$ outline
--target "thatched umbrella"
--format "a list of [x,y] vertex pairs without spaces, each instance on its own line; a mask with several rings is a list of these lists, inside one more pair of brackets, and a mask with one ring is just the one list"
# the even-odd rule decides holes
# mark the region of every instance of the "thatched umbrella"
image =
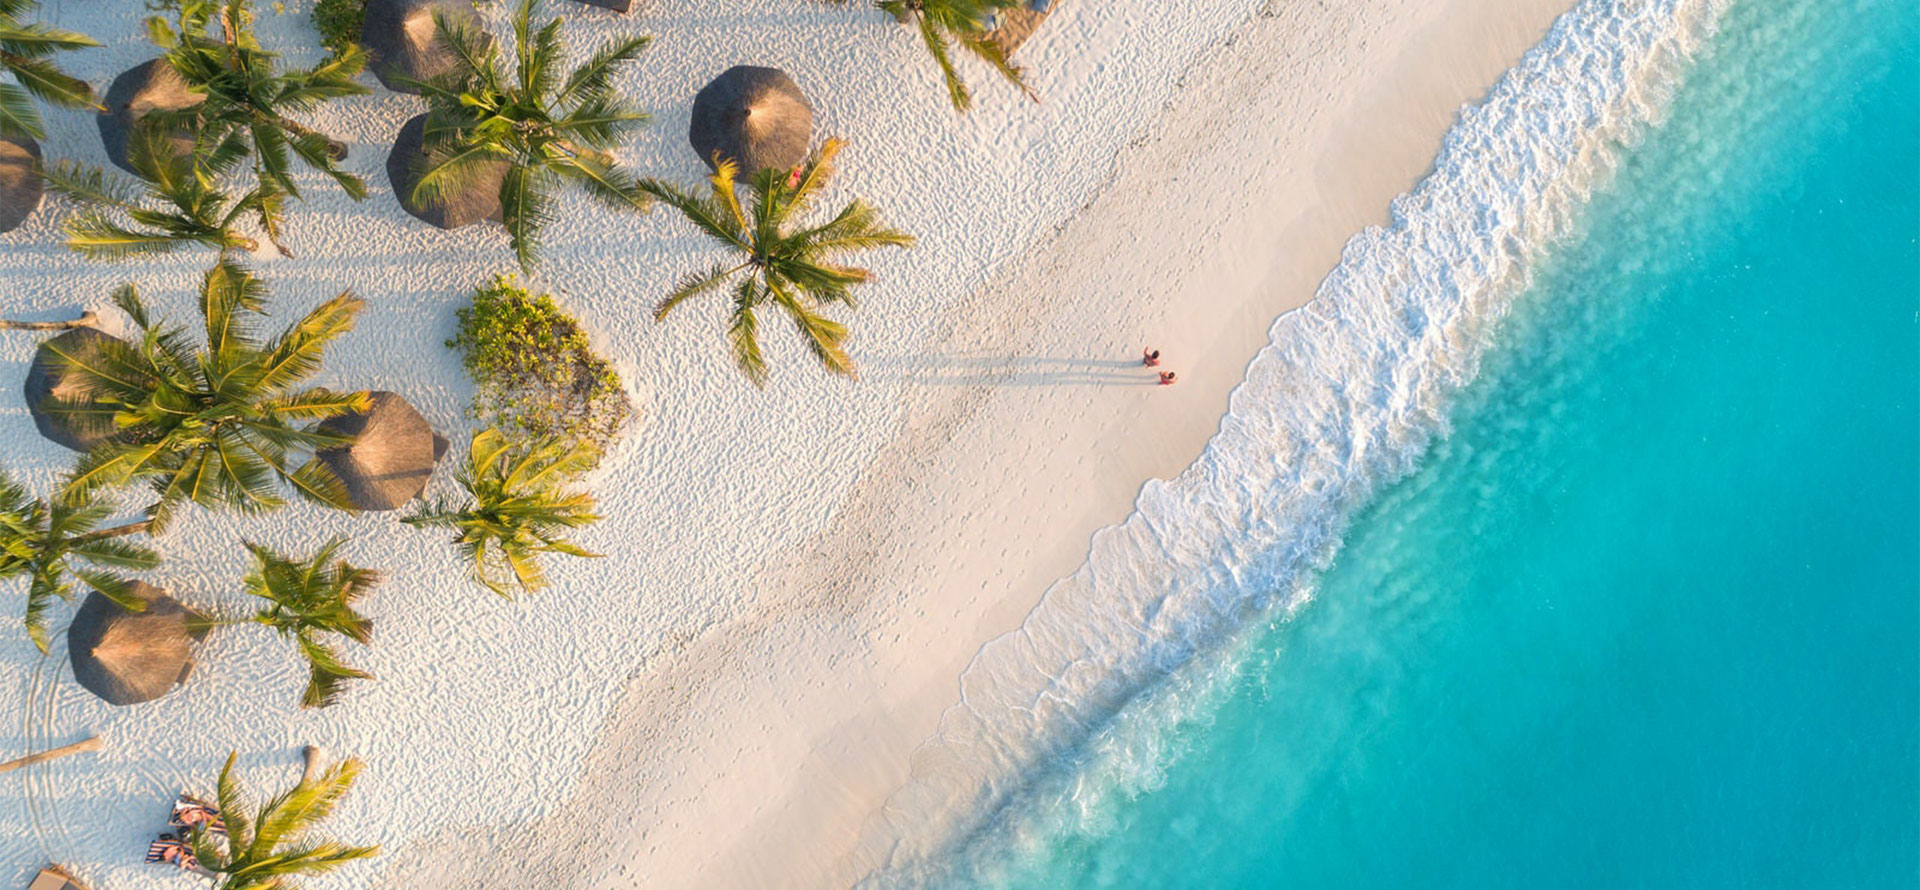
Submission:
[[987,35],[988,39],[1009,57],[1035,34],[1046,18],[1053,0],[1028,0],[1028,2],[999,12],[997,22]]
[[397,92],[417,94],[420,90],[400,82],[396,75],[426,82],[451,70],[456,64],[452,54],[439,39],[434,18],[437,13],[449,20],[468,24],[482,39],[483,46],[491,43],[491,36],[484,31],[472,3],[459,0],[368,0],[360,40],[368,55],[368,67],[387,88]]
[[629,12],[633,0],[577,0],[580,2],[622,13]]
[[714,155],[734,160],[738,167],[737,178],[744,180],[761,169],[790,169],[805,161],[811,146],[812,108],[794,81],[779,69],[737,65],[722,73],[698,92],[693,107],[688,139],[703,161],[717,169]]
[[386,170],[397,200],[408,213],[441,229],[453,229],[485,220],[500,222],[503,216],[499,200],[500,185],[511,165],[504,161],[486,164],[479,169],[465,190],[440,203],[415,203],[410,196],[429,157],[423,145],[425,114],[408,120],[401,129],[386,163]]
[[43,195],[43,184],[38,171],[42,153],[34,139],[24,138],[0,138],[0,233],[9,232],[21,225],[40,205]]
[[42,342],[29,366],[23,389],[23,398],[39,431],[44,437],[72,450],[85,452],[114,437],[110,430],[89,429],[69,418],[56,415],[46,408],[51,400],[67,401],[85,398],[92,390],[71,372],[61,355],[86,358],[99,356],[103,345],[118,339],[90,327],[79,327]]
[[373,511],[396,510],[421,493],[448,444],[404,398],[394,392],[372,391],[369,411],[330,419],[320,425],[327,432],[356,437],[353,445],[319,451],[315,456],[345,483],[350,502],[358,509]]
[[191,645],[204,631],[193,626],[196,615],[160,589],[142,582],[132,582],[132,594],[147,603],[144,611],[132,612],[97,592],[88,593],[67,632],[70,658],[75,678],[82,686],[113,705],[129,705],[154,700],[166,694],[186,679],[193,665]]
[[[134,128],[150,113],[191,108],[204,101],[204,96],[192,94],[165,59],[155,59],[128,70],[114,79],[105,95],[106,112],[98,116],[97,121],[105,149],[111,161],[129,172],[134,172],[127,159],[129,142]],[[167,139],[175,152],[183,154],[192,151],[194,143],[193,133],[177,129]]]

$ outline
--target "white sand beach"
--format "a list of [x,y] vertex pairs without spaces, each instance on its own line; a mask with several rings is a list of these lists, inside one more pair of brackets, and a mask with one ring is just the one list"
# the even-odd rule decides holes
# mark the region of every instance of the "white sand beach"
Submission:
[[[298,711],[299,666],[263,629],[210,636],[185,687],[152,704],[116,710],[72,685],[61,645],[44,661],[19,632],[0,651],[6,753],[100,733],[107,747],[0,781],[0,880],[23,886],[34,868],[57,860],[100,887],[162,888],[185,879],[137,861],[176,790],[206,790],[229,749],[260,788],[294,776],[302,743],[365,757],[370,770],[333,825],[343,840],[382,844],[387,854],[314,887],[843,887],[940,837],[897,838],[891,826],[945,821],[886,811],[982,645],[1016,628],[1049,585],[1080,567],[1094,532],[1125,520],[1144,481],[1176,475],[1199,455],[1274,318],[1307,302],[1354,232],[1386,222],[1389,201],[1422,177],[1454,116],[1540,39],[1567,0],[1203,0],[1180,4],[1065,0],[1019,55],[1043,101],[1031,104],[972,64],[977,110],[956,117],[913,36],[870,10],[791,0],[659,0],[624,17],[555,2],[580,53],[607,34],[645,31],[657,40],[624,85],[656,118],[624,156],[641,173],[692,181],[704,171],[684,138],[692,94],[731,64],[767,64],[791,72],[817,109],[817,134],[850,138],[834,196],[865,196],[922,244],[873,258],[878,280],[850,317],[859,382],[824,375],[782,329],[769,338],[774,380],[758,392],[727,361],[717,301],[655,325],[649,309],[678,276],[705,263],[709,248],[669,212],[622,217],[569,195],[548,235],[548,261],[533,284],[554,291],[622,370],[642,418],[591,483],[608,518],[579,537],[608,558],[553,563],[553,589],[510,603],[470,584],[446,542],[383,513],[352,517],[301,506],[249,521],[194,510],[158,543],[168,562],[151,578],[192,605],[235,602],[244,539],[307,550],[335,532],[352,535],[348,556],[391,575],[369,602],[376,642],[353,656],[377,676],[328,710]],[[512,262],[498,229],[434,230],[399,211],[381,168],[394,132],[422,103],[378,89],[314,115],[315,126],[346,141],[373,193],[359,205],[320,185],[289,216],[297,258],[258,261],[282,318],[350,287],[370,306],[327,363],[327,385],[400,391],[461,448],[471,387],[444,342],[471,289]],[[203,254],[117,264],[85,263],[58,245],[63,207],[51,198],[30,223],[0,239],[0,304],[9,316],[64,317],[132,279],[161,312],[186,320]],[[96,85],[153,55],[132,12],[48,0],[47,18],[108,43],[65,62]],[[0,400],[0,451],[15,476],[46,492],[71,455],[39,438],[18,397]],[[105,163],[90,117],[53,111],[46,154]],[[303,6],[264,18],[262,35],[297,60],[318,55]],[[0,337],[0,389],[17,394],[35,339]],[[1137,357],[1151,344],[1180,382],[1161,388]],[[428,493],[450,490],[446,463]]]

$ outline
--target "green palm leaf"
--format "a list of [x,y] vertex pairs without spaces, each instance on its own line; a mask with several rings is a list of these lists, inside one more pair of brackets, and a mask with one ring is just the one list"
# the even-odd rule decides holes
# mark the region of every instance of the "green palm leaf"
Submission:
[[531,270],[536,263],[541,229],[551,220],[551,203],[544,190],[544,171],[539,168],[516,166],[508,170],[502,182],[499,194],[503,220],[518,261],[523,269]]
[[238,212],[246,209],[246,200],[234,201],[213,188],[194,170],[195,158],[174,154],[166,142],[163,127],[142,127],[129,142],[128,161],[140,175],[139,186],[97,169],[62,161],[42,174],[49,188],[79,204],[84,211],[66,222],[69,248],[89,258],[110,259],[165,253],[192,243],[221,250],[252,249],[256,244],[233,227]]
[[646,34],[613,40],[602,47],[569,75],[559,93],[554,96],[555,102],[566,103],[610,94],[612,90],[612,78],[625,66],[633,62],[650,45],[652,38]]
[[[253,13],[246,0],[233,0],[220,4],[205,0],[179,0],[174,23],[150,18],[148,28],[155,41],[168,49],[164,59],[189,90],[205,99],[190,110],[148,115],[155,127],[193,132],[197,150],[188,154],[192,174],[204,191],[215,191],[215,179],[250,156],[255,185],[248,194],[300,197],[291,169],[294,159],[334,180],[354,200],[365,198],[365,183],[339,166],[346,148],[287,116],[291,113],[309,113],[330,100],[369,92],[352,78],[364,64],[364,55],[350,49],[310,69],[282,69],[276,54],[263,48],[252,32]],[[252,200],[246,209],[263,217],[263,227],[271,234],[278,232],[278,200]],[[208,209],[202,215],[213,218],[234,215]]]
[[854,305],[853,288],[870,280],[868,269],[841,264],[843,257],[881,247],[905,247],[915,243],[910,235],[883,225],[873,207],[855,199],[824,224],[806,228],[799,221],[831,177],[833,160],[843,143],[829,139],[792,178],[774,170],[757,171],[748,183],[751,201],[743,205],[731,162],[722,162],[709,182],[709,196],[702,197],[670,185],[648,180],[641,187],[680,212],[699,229],[740,256],[738,264],[719,263],[702,272],[688,274],[654,309],[658,321],[686,300],[714,291],[741,270],[752,270],[734,288],[726,338],[735,363],[753,384],[764,385],[770,371],[760,343],[759,309],[770,301],[791,319],[809,352],[831,373],[856,377],[855,366],[845,347],[847,327],[819,312],[826,304]]
[[330,874],[349,863],[374,857],[380,852],[377,846],[351,846],[309,835],[328,819],[363,771],[363,763],[349,758],[273,797],[255,812],[233,775],[238,753],[229,757],[219,776],[217,801],[229,836],[225,843],[216,842],[208,832],[197,830],[189,837],[198,860],[215,874],[214,890],[293,890],[296,876]]
[[[309,667],[309,681],[302,695],[302,707],[325,707],[335,702],[346,680],[372,678],[370,674],[345,664],[337,651],[324,640],[328,636],[342,636],[365,645],[371,638],[372,622],[355,611],[352,605],[380,581],[377,572],[353,566],[337,556],[345,540],[335,537],[306,559],[294,559],[257,544],[247,544],[256,564],[244,580],[245,592],[266,602],[251,619],[270,628],[293,643]],[[298,819],[295,814],[301,807],[327,803],[318,799],[296,807],[270,804],[263,814],[254,846],[263,853]]]
[[12,73],[21,87],[34,96],[61,107],[74,108],[93,107],[95,103],[92,88],[84,81],[61,72],[52,62],[44,59],[16,59],[7,62],[6,69]]
[[987,24],[994,14],[1014,9],[1022,0],[876,0],[875,5],[901,23],[914,25],[918,37],[939,69],[953,108],[964,113],[971,107],[972,93],[959,75],[951,55],[951,45],[957,44],[992,67],[1004,78],[1037,102],[1038,97],[1025,82],[1023,72],[1009,61],[998,45],[991,40]]
[[410,198],[417,202],[439,202],[476,185],[476,177],[503,161],[508,167],[499,192],[502,214],[517,261],[528,272],[537,265],[541,231],[552,215],[549,189],[566,183],[579,187],[604,205],[621,210],[646,210],[650,201],[635,177],[605,153],[646,116],[623,101],[611,87],[611,77],[646,47],[647,37],[626,37],[608,44],[562,78],[558,68],[565,56],[559,18],[538,23],[538,0],[522,0],[512,9],[510,62],[471,24],[436,15],[437,40],[455,62],[453,70],[419,87],[429,106],[423,137],[428,156]]
[[46,135],[41,115],[32,100],[34,96],[59,107],[78,108],[97,107],[91,86],[61,71],[49,58],[59,52],[97,46],[98,42],[84,35],[37,23],[22,22],[18,19],[32,9],[32,0],[8,0],[0,5],[0,70],[12,76],[0,82],[0,137],[43,139]]
[[86,496],[66,503],[33,499],[26,490],[0,472],[0,582],[26,578],[26,598],[22,620],[29,637],[42,652],[47,651],[52,612],[60,601],[71,599],[75,580],[138,612],[145,604],[131,594],[129,583],[111,569],[149,570],[158,566],[160,557],[153,550],[126,537],[147,531],[146,523],[101,528],[114,511],[112,504]]
[[324,347],[351,328],[362,303],[347,293],[325,302],[270,339],[257,329],[264,317],[267,295],[264,284],[241,266],[223,260],[203,277],[199,297],[205,344],[196,348],[178,328],[154,326],[136,292],[128,287],[115,297],[143,333],[137,344],[109,341],[91,354],[57,355],[88,396],[55,404],[48,409],[98,427],[111,423],[116,436],[81,458],[64,486],[63,498],[71,500],[143,479],[151,481],[160,498],[151,509],[156,527],[164,527],[182,502],[255,514],[285,505],[278,487],[288,484],[307,499],[346,509],[345,487],[322,465],[306,460],[304,454],[350,441],[313,424],[368,406],[364,393],[341,393],[302,385],[320,370]]
[[458,480],[469,496],[463,503],[429,503],[401,521],[412,526],[455,530],[454,543],[472,564],[474,581],[506,598],[516,589],[528,594],[543,588],[547,581],[538,561],[539,554],[554,553],[583,557],[599,556],[566,540],[565,533],[598,521],[592,497],[571,487],[598,460],[598,451],[589,443],[550,439],[513,443],[496,429],[475,434]]
[[12,83],[0,82],[0,137],[44,139],[46,135],[42,119],[29,94],[21,87]]

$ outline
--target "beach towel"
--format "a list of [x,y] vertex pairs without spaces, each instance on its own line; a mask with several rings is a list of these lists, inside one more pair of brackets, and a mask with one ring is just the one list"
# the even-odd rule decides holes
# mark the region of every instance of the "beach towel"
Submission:
[[187,830],[202,828],[215,834],[226,835],[227,829],[217,808],[182,793],[176,800],[169,818],[169,825],[176,828]]
[[197,860],[186,846],[179,841],[164,836],[150,843],[144,861],[153,864],[171,864],[185,870],[197,870],[199,866]]

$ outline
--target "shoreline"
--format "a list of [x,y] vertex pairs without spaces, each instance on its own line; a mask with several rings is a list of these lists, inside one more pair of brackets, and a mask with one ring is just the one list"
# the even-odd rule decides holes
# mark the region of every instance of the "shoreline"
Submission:
[[[933,362],[869,363],[869,379],[907,378],[907,415],[820,534],[760,566],[752,585],[771,592],[753,612],[708,632],[628,685],[568,813],[593,813],[584,832],[541,823],[515,837],[561,835],[522,879],[569,879],[589,887],[844,886],[879,864],[863,834],[954,697],[956,679],[984,644],[1015,627],[1051,583],[1081,565],[1092,533],[1127,516],[1142,480],[1170,477],[1189,465],[1215,431],[1243,368],[1265,343],[1272,318],[1306,303],[1354,231],[1385,220],[1387,203],[1424,176],[1459,106],[1477,98],[1538,41],[1568,2],[1517,0],[1497,10],[1461,0],[1438,0],[1381,8],[1257,13],[1188,67],[1154,132],[1126,149],[1095,199],[984,289],[943,314]],[[389,877],[485,880],[500,878],[466,870],[454,841]],[[1252,170],[1236,194],[1199,193],[1218,170],[1268,148],[1286,160]],[[1131,356],[1149,339],[1183,377],[1173,389],[1154,388]],[[1302,47],[1308,60],[1289,70],[1262,70],[1256,61]],[[1272,101],[1212,106],[1190,99],[1242,94]],[[1129,230],[1142,218],[1168,224],[1150,237]],[[1142,209],[1134,197],[1143,194],[1167,214]],[[1267,264],[1234,264],[1236,256],[1264,256]],[[1049,292],[1099,295],[1053,302]],[[1120,280],[1141,281],[1123,297]],[[1299,100],[1307,84],[1325,92]]]
[[[1306,302],[1355,232],[1385,219],[1388,202],[1423,176],[1459,106],[1483,94],[1570,0],[1336,0],[1324,4],[1215,0],[1169,8],[1064,2],[1021,54],[1045,102],[1032,105],[971,67],[980,105],[956,118],[914,36],[876,13],[800,0],[721,4],[666,0],[626,17],[553,2],[576,51],[619,32],[659,37],[625,87],[657,117],[622,154],[644,173],[690,182],[706,171],[684,144],[690,100],[701,84],[735,62],[789,69],[816,105],[816,135],[854,139],[829,201],[862,195],[923,241],[914,252],[875,258],[876,279],[850,323],[864,379],[857,387],[818,372],[788,336],[768,338],[776,378],[765,393],[739,381],[723,354],[720,306],[706,303],[655,326],[645,310],[674,277],[711,259],[710,247],[673,215],[616,216],[574,194],[564,197],[536,289],[553,291],[621,372],[643,417],[590,483],[608,517],[580,542],[611,557],[554,564],[552,590],[511,603],[470,587],[444,539],[400,528],[390,514],[350,517],[299,505],[255,521],[191,510],[159,543],[168,561],[152,579],[197,607],[234,602],[240,537],[295,551],[342,533],[354,558],[391,573],[366,606],[380,636],[353,657],[379,677],[323,712],[290,709],[304,675],[265,634],[239,630],[204,643],[188,684],[140,709],[112,709],[61,680],[66,664],[15,646],[0,655],[0,679],[36,712],[22,736],[95,732],[112,741],[98,755],[27,770],[0,874],[61,860],[94,885],[157,889],[174,877],[137,864],[157,802],[206,786],[230,749],[260,787],[294,771],[304,743],[365,757],[372,768],[338,813],[349,842],[384,844],[388,855],[313,886],[580,887],[830,886],[850,883],[879,862],[867,831],[958,693],[958,678],[986,643],[1019,626],[1049,586],[1084,563],[1093,534],[1127,518],[1144,482],[1178,475],[1202,451],[1275,317]],[[373,190],[360,205],[317,183],[287,222],[297,259],[254,258],[281,318],[350,287],[369,300],[360,325],[328,355],[325,385],[400,391],[460,450],[471,386],[443,342],[470,289],[511,264],[498,227],[432,231],[395,207],[382,167],[394,131],[421,103],[380,90],[317,111],[310,124],[351,144],[348,164]],[[58,246],[59,201],[4,238],[0,279],[23,314],[101,307],[113,286],[136,280],[160,314],[185,321],[204,257],[196,253],[123,264],[85,263]],[[122,12],[49,0],[46,20],[102,39],[71,66],[96,86],[157,53]],[[0,410],[13,476],[43,491],[72,456],[38,437],[17,399]],[[105,162],[92,116],[60,112],[49,119],[48,157]],[[319,56],[302,5],[261,16],[261,37],[298,65]],[[1136,358],[1151,343],[1182,382],[1161,390]],[[36,338],[0,339],[0,365],[22,375]],[[426,495],[449,492],[452,465],[442,463]],[[488,5],[481,15],[498,34],[505,10]]]

